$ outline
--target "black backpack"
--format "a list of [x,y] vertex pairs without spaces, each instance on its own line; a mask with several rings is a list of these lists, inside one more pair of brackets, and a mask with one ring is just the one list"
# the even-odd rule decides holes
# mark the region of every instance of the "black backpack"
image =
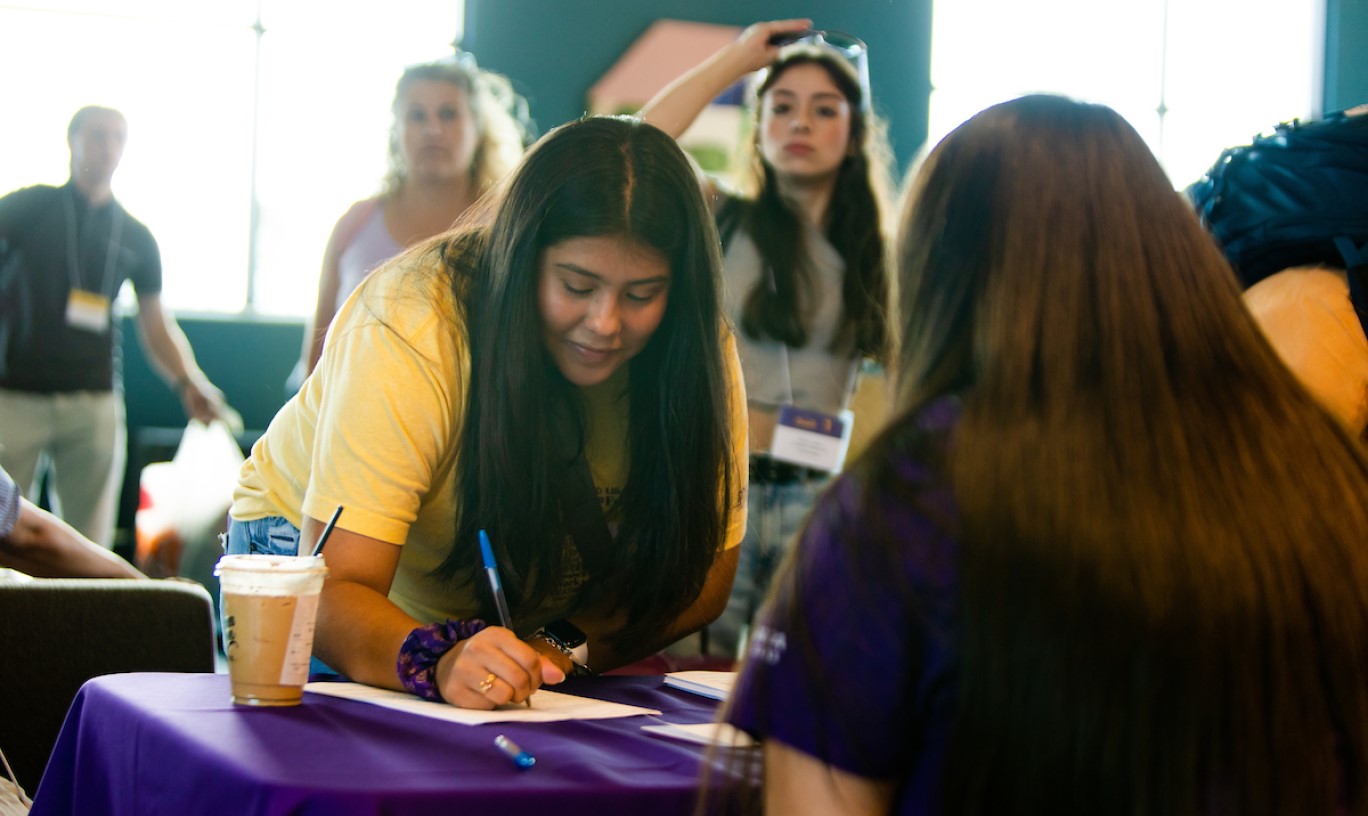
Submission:
[[1351,300],[1363,326],[1368,333],[1368,115],[1348,116],[1341,111],[1314,122],[1295,121],[1278,125],[1272,133],[1258,137],[1250,144],[1225,150],[1212,168],[1186,191],[1202,221],[1219,242],[1245,288],[1287,267],[1320,264],[1347,269]]

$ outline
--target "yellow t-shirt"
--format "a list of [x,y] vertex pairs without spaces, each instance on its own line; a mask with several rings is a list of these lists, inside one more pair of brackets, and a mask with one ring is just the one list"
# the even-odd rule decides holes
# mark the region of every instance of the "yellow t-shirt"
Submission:
[[[330,328],[321,361],[301,389],[277,414],[243,466],[230,515],[242,521],[278,515],[301,527],[303,515],[326,520],[339,505],[345,507],[342,528],[403,547],[389,597],[403,610],[422,622],[469,617],[479,608],[478,583],[458,588],[430,576],[449,551],[455,534],[458,506],[457,452],[465,413],[470,361],[464,330],[448,276],[434,253],[407,257],[373,272],[340,310]],[[625,365],[611,380],[584,391],[588,422],[587,459],[602,500],[614,499],[625,485],[629,467],[626,445],[628,401],[625,397],[627,369]],[[745,531],[747,468],[745,398],[735,343],[728,332],[723,351],[729,375],[734,490],[729,526],[724,538],[726,549],[739,545]],[[515,621],[518,629],[533,628],[570,610],[546,608],[535,621]]]

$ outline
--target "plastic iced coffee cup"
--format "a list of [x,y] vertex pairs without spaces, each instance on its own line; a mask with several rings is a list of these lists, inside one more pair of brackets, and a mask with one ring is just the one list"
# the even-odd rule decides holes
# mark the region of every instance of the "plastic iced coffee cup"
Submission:
[[223,637],[234,703],[259,706],[287,706],[300,704],[309,669],[319,597],[327,569],[322,557],[296,557],[261,554],[223,555],[214,571],[220,582],[224,627]]

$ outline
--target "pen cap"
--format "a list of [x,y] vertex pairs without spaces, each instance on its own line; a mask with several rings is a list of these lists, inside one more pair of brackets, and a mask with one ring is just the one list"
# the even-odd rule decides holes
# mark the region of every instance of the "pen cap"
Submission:
[[495,745],[521,769],[525,770],[531,768],[536,762],[536,758],[504,735],[498,735],[495,739]]

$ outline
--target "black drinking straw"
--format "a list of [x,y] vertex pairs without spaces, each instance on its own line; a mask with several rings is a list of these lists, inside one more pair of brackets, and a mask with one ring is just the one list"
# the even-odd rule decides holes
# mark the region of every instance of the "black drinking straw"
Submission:
[[316,557],[320,555],[324,546],[339,518],[343,510],[343,506],[339,505],[324,529],[312,552],[312,556]]

